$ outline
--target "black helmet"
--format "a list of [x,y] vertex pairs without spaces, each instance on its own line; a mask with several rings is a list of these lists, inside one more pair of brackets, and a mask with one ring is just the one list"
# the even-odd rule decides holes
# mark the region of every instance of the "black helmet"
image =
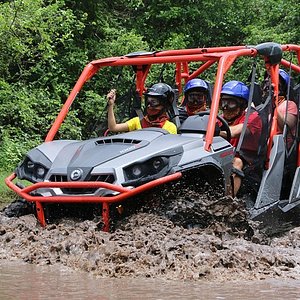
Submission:
[[163,83],[157,83],[148,88],[147,91],[143,94],[147,97],[148,96],[158,97],[162,100],[165,105],[171,104],[174,98],[174,92],[172,88],[167,84]]

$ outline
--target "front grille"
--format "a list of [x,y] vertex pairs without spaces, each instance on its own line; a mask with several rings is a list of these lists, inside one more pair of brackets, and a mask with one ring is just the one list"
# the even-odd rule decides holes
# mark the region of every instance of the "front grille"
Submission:
[[67,182],[68,180],[67,181],[67,176],[65,175],[54,174],[52,175],[51,176],[49,180],[51,182]]
[[100,182],[100,181],[109,183],[113,183],[115,180],[115,178],[113,174],[103,174],[99,175],[93,175],[91,176],[89,181],[96,181]]
[[[85,181],[88,181],[114,183],[116,177],[112,174],[94,174],[89,176],[88,176]],[[93,194],[98,189],[96,188],[62,188],[63,193],[68,194]],[[52,174],[49,180],[51,182],[68,182],[67,176],[65,175],[56,174]]]

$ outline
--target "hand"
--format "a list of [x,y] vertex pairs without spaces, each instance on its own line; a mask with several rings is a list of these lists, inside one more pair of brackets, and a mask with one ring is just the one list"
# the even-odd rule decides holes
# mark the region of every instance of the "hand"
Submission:
[[227,136],[227,135],[226,131],[221,131],[220,129],[219,133],[219,137],[220,136],[224,138],[228,137]]
[[218,123],[216,123],[215,128],[214,136],[219,136],[221,131],[219,126]]
[[108,105],[113,105],[115,103],[116,97],[116,91],[117,90],[113,89],[107,94],[107,99]]

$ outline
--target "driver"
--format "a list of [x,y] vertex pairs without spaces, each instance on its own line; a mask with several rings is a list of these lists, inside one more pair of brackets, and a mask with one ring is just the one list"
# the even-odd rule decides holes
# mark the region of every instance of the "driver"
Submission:
[[116,90],[112,90],[108,93],[107,97],[108,105],[108,127],[110,131],[115,132],[126,132],[144,128],[152,127],[156,127],[164,129],[173,134],[177,133],[176,125],[169,121],[168,118],[167,111],[172,102],[174,97],[174,93],[171,87],[163,82],[155,84],[144,93],[145,97],[146,109],[146,114],[141,121],[139,117],[135,117],[123,123],[116,123],[114,112],[113,108],[115,103],[116,97]]
[[[231,136],[230,143],[235,147],[237,147],[245,119],[246,113],[245,111],[248,105],[249,95],[249,89],[245,84],[239,81],[229,81],[223,85],[221,92],[220,107],[223,113],[222,117],[226,120],[230,128]],[[256,157],[259,144],[259,138],[261,134],[262,124],[261,120],[257,112],[254,111],[250,113],[245,134],[239,153],[237,153],[233,161],[233,171],[234,193],[235,197],[241,185],[241,181],[244,176],[243,169],[246,165],[251,165]],[[221,130],[220,135],[226,138],[226,132],[222,131]]]
[[178,109],[180,122],[181,124],[188,117],[207,110],[208,87],[208,84],[204,80],[197,78],[189,80],[184,88],[184,99],[182,105]]

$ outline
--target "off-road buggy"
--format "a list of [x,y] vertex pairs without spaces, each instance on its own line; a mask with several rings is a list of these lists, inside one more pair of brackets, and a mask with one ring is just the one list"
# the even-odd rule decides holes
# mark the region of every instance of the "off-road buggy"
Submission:
[[[257,152],[257,161],[246,173],[244,182],[251,187],[252,204],[249,209],[250,215],[254,218],[275,205],[285,212],[298,205],[300,200],[299,181],[299,162],[298,124],[292,150],[288,151],[285,145],[285,134],[276,135],[278,95],[278,69],[281,64],[290,73],[296,74],[300,72],[300,46],[265,43],[255,46],[247,46],[187,49],[151,52],[137,52],[122,56],[101,59],[90,62],[83,71],[47,135],[44,143],[29,151],[25,158],[11,175],[6,178],[6,184],[22,198],[35,205],[37,218],[43,227],[48,222],[43,209],[50,204],[79,204],[96,203],[102,211],[103,229],[107,231],[110,225],[110,213],[118,208],[121,212],[124,203],[160,186],[166,186],[168,191],[190,183],[198,193],[202,193],[197,182],[221,187],[221,193],[229,196],[232,192],[232,182],[231,178],[232,162],[235,153],[242,150],[242,142],[245,135],[246,125],[245,123],[237,150],[230,145],[230,130],[225,121],[218,116],[221,87],[226,79],[230,78],[240,80],[234,72],[234,65],[245,58],[250,63],[249,76],[250,99],[248,109],[255,106],[262,119],[263,128]],[[211,81],[210,110],[188,118],[183,124],[179,124],[177,105],[178,101],[176,96],[168,112],[170,119],[178,126],[178,134],[170,134],[159,128],[149,128],[121,134],[103,136],[87,140],[54,140],[74,100],[86,82],[102,69],[109,68],[130,67],[135,74],[136,103],[142,103],[142,95],[149,83],[148,78],[154,66],[167,66],[173,70],[175,81],[173,85],[175,94],[181,95],[184,84],[196,77],[206,78],[207,74],[214,74]],[[269,73],[270,90],[268,98],[262,98],[256,70],[258,64]],[[218,136],[217,118],[227,133],[227,139]],[[282,185],[285,172],[289,172],[292,181]],[[289,61],[283,58],[284,53],[294,53],[296,57]],[[288,101],[296,101],[298,106],[299,96],[296,85],[294,98]],[[134,106],[136,114],[140,114],[142,106],[138,104]],[[28,186],[21,185],[16,179],[31,182]],[[180,203],[176,203],[176,213],[180,213]]]

